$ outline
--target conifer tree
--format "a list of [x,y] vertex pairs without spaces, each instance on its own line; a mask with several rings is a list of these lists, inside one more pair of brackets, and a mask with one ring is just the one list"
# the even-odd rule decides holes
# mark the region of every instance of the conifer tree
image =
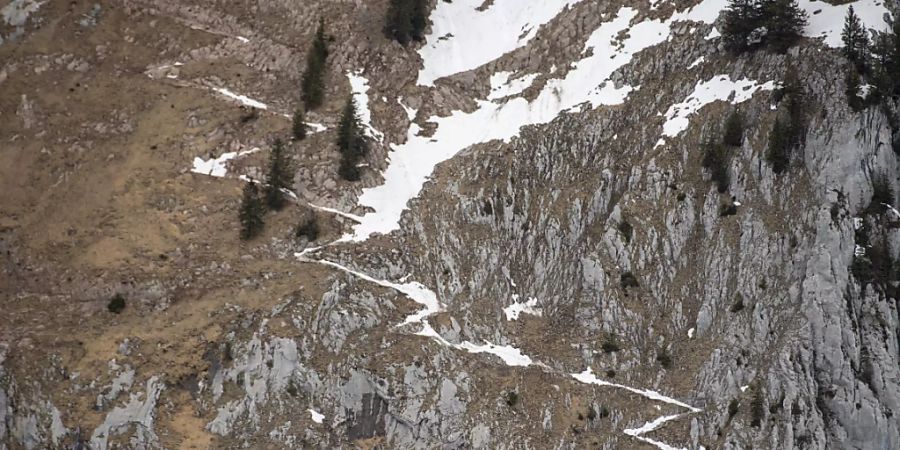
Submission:
[[782,93],[785,99],[787,115],[788,135],[789,142],[791,147],[802,147],[805,143],[805,137],[807,129],[806,124],[806,92],[794,68],[789,66],[783,82]]
[[307,134],[307,129],[303,112],[302,108],[297,108],[294,113],[292,120],[292,135],[295,140],[304,140]]
[[723,140],[724,144],[734,147],[741,147],[743,140],[743,119],[740,113],[735,109],[729,116],[726,122]]
[[261,198],[257,187],[255,183],[251,181],[244,186],[242,200],[239,212],[239,220],[241,225],[240,236],[242,240],[249,240],[255,237],[261,232],[264,226],[264,221],[265,207]]
[[775,174],[781,174],[787,169],[790,161],[791,151],[789,126],[782,117],[778,117],[769,135],[769,139],[767,151],[765,156],[767,161],[772,167]]
[[789,47],[795,44],[800,38],[807,23],[807,13],[800,8],[795,0],[762,0],[761,5],[764,22],[767,32],[766,41],[769,49],[777,53],[785,53]]
[[863,109],[864,105],[863,99],[861,99],[859,95],[860,85],[860,78],[858,72],[854,69],[849,69],[845,78],[846,88],[845,92],[849,106],[855,111],[859,111]]
[[735,53],[741,53],[751,48],[750,40],[750,36],[760,25],[761,15],[757,0],[730,0],[729,4],[724,13],[724,20],[722,33],[725,44],[728,49]]
[[856,14],[852,5],[848,9],[848,13],[846,17],[842,33],[843,46],[843,52],[846,58],[853,63],[859,73],[865,73],[868,59],[868,53],[869,41],[867,31]]
[[350,97],[344,107],[338,130],[338,136],[337,143],[342,157],[339,168],[339,174],[345,179],[349,181],[358,181],[360,178],[360,172],[358,167],[359,161],[366,155],[368,148],[368,144],[362,132],[362,128],[357,113],[355,101]]
[[408,44],[412,40],[420,41],[424,39],[424,31],[427,25],[427,17],[428,13],[426,0],[390,0],[385,20],[384,32],[387,37],[395,40],[404,45]]
[[274,142],[272,150],[270,154],[269,169],[267,176],[267,183],[265,189],[265,197],[267,206],[276,211],[281,209],[286,205],[286,200],[284,190],[290,189],[293,179],[291,173],[290,162],[281,139],[276,138]]
[[319,107],[323,103],[324,97],[324,87],[326,63],[328,52],[326,39],[324,29],[324,22],[320,19],[319,25],[314,40],[312,47],[307,56],[306,69],[302,79],[301,87],[302,91],[302,96],[305,106],[309,109],[314,109]]

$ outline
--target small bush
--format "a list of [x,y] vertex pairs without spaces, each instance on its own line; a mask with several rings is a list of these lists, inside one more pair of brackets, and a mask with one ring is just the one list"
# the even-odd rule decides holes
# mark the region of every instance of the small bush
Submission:
[[119,314],[125,309],[126,305],[125,299],[123,295],[116,293],[110,300],[107,306],[108,311],[115,314]]
[[607,369],[605,373],[608,378],[615,378],[616,374],[616,371],[613,369]]
[[895,200],[892,187],[887,175],[885,174],[878,174],[873,177],[872,183],[873,193],[869,208],[869,211],[875,213],[883,213],[886,209],[886,205],[894,206]]
[[621,349],[619,343],[618,336],[614,333],[608,333],[604,339],[601,345],[602,350],[607,354],[617,352]]
[[737,294],[735,304],[734,302],[730,308],[730,312],[735,313],[739,312],[744,309],[745,305],[744,306],[743,298],[741,294]]
[[733,216],[737,214],[737,206],[732,202],[720,205],[720,209],[719,213],[720,217],[724,217]]
[[728,120],[726,121],[724,133],[722,141],[726,145],[734,147],[741,147],[743,140],[743,117],[739,112],[735,110],[729,116]]
[[633,228],[631,224],[626,220],[624,220],[617,225],[618,232],[620,232],[625,240],[626,244],[630,244],[631,240],[633,236]]
[[627,271],[620,275],[620,285],[622,289],[626,290],[629,288],[638,288],[639,284],[637,279],[631,271]]
[[739,400],[737,399],[732,399],[728,406],[728,410],[729,418],[734,417],[739,411]]
[[594,421],[597,417],[597,413],[593,406],[588,406],[588,411],[586,416],[589,421]]
[[673,363],[672,359],[668,352],[665,348],[661,348],[657,353],[656,359],[664,369],[670,369]]
[[601,406],[599,414],[599,417],[602,419],[606,418],[610,416],[610,410],[605,406]]
[[765,156],[767,162],[771,165],[773,172],[777,175],[782,173],[788,169],[792,150],[790,131],[790,126],[782,118],[777,118],[769,136],[769,140],[767,150]]
[[703,167],[710,171],[711,178],[716,184],[718,192],[723,193],[728,190],[730,183],[730,174],[729,170],[730,156],[729,148],[725,145],[712,142],[707,142],[704,146],[704,156],[702,162]]
[[504,401],[508,407],[513,408],[518,404],[519,399],[519,395],[514,391],[509,391],[504,394]]
[[751,426],[756,427],[760,427],[765,414],[764,407],[764,401],[762,389],[758,387],[754,391],[754,396],[751,402]]
[[312,215],[308,218],[300,222],[295,229],[295,237],[298,238],[304,237],[311,243],[317,240],[320,232],[318,222],[315,215]]

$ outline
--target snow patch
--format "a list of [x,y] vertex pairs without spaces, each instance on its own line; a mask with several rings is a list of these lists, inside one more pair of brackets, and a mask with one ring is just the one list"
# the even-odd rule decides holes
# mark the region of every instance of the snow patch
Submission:
[[705,61],[705,56],[701,56],[694,61],[686,68],[691,69],[697,66]]
[[325,416],[322,414],[312,409],[308,409],[309,414],[310,413],[312,421],[319,424],[322,424],[324,420]]
[[531,298],[525,302],[519,303],[517,300],[519,296],[513,295],[514,303],[504,308],[503,310],[508,321],[517,320],[522,312],[523,313],[540,317],[542,314],[542,309],[537,307],[537,298]]
[[539,74],[529,74],[522,77],[510,80],[509,77],[513,73],[502,71],[494,74],[490,77],[491,91],[486,99],[491,100],[497,100],[520,94],[525,90],[530,87]]
[[266,104],[243,95],[237,94],[225,88],[213,88],[213,90],[246,106],[247,106],[264,110],[268,110],[268,106]]
[[384,140],[384,134],[375,129],[372,123],[372,115],[369,106],[369,100],[368,93],[369,87],[367,78],[362,75],[362,71],[346,73],[350,83],[353,97],[356,104],[359,118],[363,126],[366,135],[380,142]]
[[776,86],[773,80],[759,85],[756,81],[745,78],[733,82],[728,75],[718,75],[707,81],[698,81],[693,92],[682,102],[671,106],[665,114],[667,120],[663,126],[663,137],[674,138],[687,129],[689,124],[689,117],[706,105],[718,100],[728,101],[732,104],[737,104],[750,99],[754,93],[760,90],[773,90]]
[[480,353],[488,353],[497,356],[508,366],[528,367],[533,363],[532,359],[513,346],[499,346],[486,341],[485,344],[480,345],[467,341],[458,344],[454,344],[448,341],[438,334],[427,322],[423,322],[423,329],[415,334],[417,335],[431,338],[445,346],[475,354]]
[[681,407],[687,409],[692,412],[699,412],[701,410],[690,405],[652,390],[645,390],[610,382],[597,378],[592,372],[590,367],[583,372],[570,375],[581,383],[612,387],[626,390],[649,399],[666,403]]
[[804,32],[806,36],[824,38],[823,43],[828,46],[835,48],[843,46],[841,35],[845,18],[849,7],[853,6],[855,11],[864,27],[879,31],[885,31],[890,28],[884,19],[885,15],[891,16],[883,0],[860,0],[855,2],[839,5],[833,5],[822,1],[808,0],[799,0],[798,5],[808,13],[808,24]]
[[569,6],[578,3],[583,0],[495,0],[487,8],[480,9],[485,0],[458,0],[451,2],[439,2],[430,15],[432,24],[431,33],[426,36],[426,45],[419,51],[424,63],[418,77],[418,85],[433,86],[435,80],[477,68],[527,44],[535,37],[539,28],[550,21]]
[[260,151],[260,148],[256,147],[249,150],[237,152],[227,152],[216,158],[205,160],[199,157],[194,157],[193,166],[190,172],[216,177],[225,177],[227,173],[226,163],[230,160]]
[[[326,260],[319,260],[315,262],[333,267],[375,284],[392,289],[402,293],[415,302],[424,306],[424,309],[416,313],[410,315],[398,326],[403,326],[408,324],[421,322],[426,318],[443,310],[443,305],[440,304],[435,293],[420,283],[416,282],[397,283],[376,279],[365,274],[348,268],[337,263]],[[298,253],[294,255],[299,258],[303,255]]]

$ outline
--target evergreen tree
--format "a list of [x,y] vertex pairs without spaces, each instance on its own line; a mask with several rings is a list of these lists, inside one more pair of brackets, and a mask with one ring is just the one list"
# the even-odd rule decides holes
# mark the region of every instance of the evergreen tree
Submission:
[[326,63],[328,52],[326,39],[324,29],[324,23],[321,19],[319,24],[312,47],[307,56],[306,69],[302,79],[301,87],[302,91],[302,96],[305,106],[309,109],[314,109],[319,107],[323,103],[324,97],[324,87]]
[[244,186],[242,200],[239,212],[239,220],[241,225],[240,236],[242,240],[250,240],[259,234],[262,230],[264,226],[264,221],[265,207],[258,191],[256,184],[251,181]]
[[290,189],[293,179],[291,173],[290,162],[281,139],[276,138],[270,156],[265,193],[266,204],[273,210],[280,210],[285,206],[286,200],[284,190]]
[[751,34],[760,26],[761,15],[757,0],[730,0],[727,8],[725,9],[722,33],[725,44],[728,49],[735,53],[740,53],[751,49],[750,38]]
[[729,116],[726,122],[723,140],[724,144],[734,147],[739,147],[742,145],[743,137],[743,119],[740,113],[735,109]]
[[849,69],[845,78],[846,88],[845,92],[849,106],[855,111],[859,111],[863,109],[864,105],[863,99],[859,97],[860,83],[860,78],[858,72],[854,69]]
[[790,162],[791,151],[789,126],[782,117],[778,117],[770,133],[767,151],[765,156],[767,161],[772,167],[775,174],[780,174],[786,170]]
[[769,48],[776,53],[784,53],[799,40],[807,23],[807,14],[797,4],[796,0],[762,0],[761,5],[764,22],[767,32],[766,41]]
[[792,66],[789,66],[783,82],[782,93],[785,99],[788,119],[788,132],[789,142],[791,147],[802,147],[805,143],[805,137],[807,129],[806,124],[806,94],[805,89],[800,81],[796,71]]
[[364,157],[368,150],[368,144],[362,132],[362,128],[357,113],[355,102],[352,97],[348,99],[343,110],[341,120],[338,129],[338,137],[337,142],[341,155],[341,160],[338,172],[345,179],[349,181],[358,181],[360,178],[360,172],[358,166],[360,160]]
[[716,184],[718,192],[723,193],[727,191],[730,185],[730,174],[729,170],[730,160],[730,155],[729,148],[724,145],[709,139],[704,144],[704,157],[702,161],[703,167],[709,171],[712,179]]
[[868,59],[868,53],[869,41],[867,31],[856,14],[852,5],[848,9],[848,13],[845,19],[844,27],[842,32],[843,48],[843,52],[846,58],[853,63],[859,73],[865,73]]
[[395,40],[404,45],[408,44],[411,40],[422,41],[424,38],[424,31],[427,25],[428,10],[426,0],[390,0],[385,20],[384,32],[387,37]]
[[872,61],[872,81],[876,88],[875,93],[876,98],[892,96],[900,92],[900,61],[897,60],[898,48],[900,41],[894,33],[882,32],[877,32],[873,38],[871,47]]
[[295,140],[302,140],[306,138],[307,132],[307,127],[305,123],[305,118],[302,109],[297,108],[294,113],[292,121],[292,135]]

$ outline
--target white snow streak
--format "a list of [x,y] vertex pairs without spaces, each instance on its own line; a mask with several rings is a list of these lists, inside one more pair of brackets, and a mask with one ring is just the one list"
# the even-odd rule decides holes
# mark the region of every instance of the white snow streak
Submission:
[[422,330],[416,333],[416,335],[433,338],[432,339],[445,346],[475,354],[480,353],[488,353],[499,357],[508,366],[514,366],[525,367],[529,366],[533,363],[532,359],[514,347],[510,346],[500,346],[487,342],[481,346],[468,341],[464,341],[459,344],[454,344],[448,341],[441,336],[425,321]]
[[247,106],[264,110],[268,110],[268,106],[266,104],[243,95],[236,94],[233,92],[225,88],[213,88],[213,90],[227,97],[237,101]]
[[261,150],[257,147],[248,150],[237,152],[227,152],[216,158],[205,160],[199,157],[194,157],[193,166],[190,172],[216,177],[225,177],[227,173],[226,163],[233,159],[251,154]]
[[[424,309],[414,314],[409,315],[399,326],[421,322],[426,318],[443,310],[443,305],[438,301],[435,293],[420,283],[414,281],[405,283],[395,283],[384,280],[376,279],[361,272],[355,271],[337,263],[326,260],[319,260],[315,262],[333,267],[375,284],[392,289],[402,293],[415,302],[424,306]],[[299,253],[294,256],[301,257]]]
[[628,429],[623,430],[623,433],[630,436],[647,443],[653,445],[662,450],[684,450],[683,448],[675,447],[669,445],[643,436],[645,434],[655,430],[656,429],[667,422],[678,419],[684,416],[686,414],[677,414],[675,415],[663,416],[646,423],[640,427],[636,428]]
[[699,409],[680,401],[651,390],[644,390],[605,381],[596,377],[589,368],[583,372],[576,374],[572,374],[571,376],[582,383],[613,387],[626,390],[633,393],[637,394],[649,399],[666,403],[681,407],[689,410],[692,412],[701,412]]
[[361,71],[355,72],[348,72],[347,76],[351,85],[352,94],[356,104],[359,118],[364,128],[365,134],[381,143],[385,135],[373,127],[372,121],[372,117],[369,105],[369,100],[368,93],[369,87],[367,78],[363,77]]
[[771,90],[775,88],[775,84],[772,80],[759,85],[755,80],[744,79],[732,81],[728,75],[718,75],[707,81],[701,81],[696,84],[693,92],[682,102],[671,106],[665,114],[667,119],[663,127],[663,136],[670,138],[676,137],[682,132],[686,130],[689,124],[689,117],[706,105],[718,100],[729,100],[734,105],[750,99],[754,93],[760,90]]

